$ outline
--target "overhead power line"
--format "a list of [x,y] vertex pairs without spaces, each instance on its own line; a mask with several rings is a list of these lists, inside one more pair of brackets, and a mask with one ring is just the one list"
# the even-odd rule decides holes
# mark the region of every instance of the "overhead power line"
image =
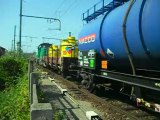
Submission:
[[[39,37],[31,36],[22,36],[20,37],[32,38],[37,38]],[[17,35],[16,37],[18,37]]]
[[58,38],[54,38],[46,37],[42,37],[42,39],[52,39],[60,41],[63,39]]
[[60,17],[60,18],[68,13],[68,11],[69,11],[73,8],[74,4],[78,3],[77,2],[77,0],[74,0],[68,7]]
[[62,6],[65,2],[67,0],[63,0],[57,8],[56,11],[58,11]]
[[[55,10],[54,15],[52,16],[57,16],[58,9],[59,11],[61,7],[62,7],[66,0],[63,0]],[[60,15],[60,10],[59,13]]]

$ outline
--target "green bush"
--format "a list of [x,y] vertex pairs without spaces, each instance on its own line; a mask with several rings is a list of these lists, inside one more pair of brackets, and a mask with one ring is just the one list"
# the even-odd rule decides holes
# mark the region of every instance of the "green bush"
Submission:
[[18,83],[19,77],[23,76],[27,68],[26,60],[22,58],[17,58],[10,56],[3,56],[5,57],[1,57],[0,60],[0,80],[1,86],[3,86],[7,88],[7,87],[12,86]]

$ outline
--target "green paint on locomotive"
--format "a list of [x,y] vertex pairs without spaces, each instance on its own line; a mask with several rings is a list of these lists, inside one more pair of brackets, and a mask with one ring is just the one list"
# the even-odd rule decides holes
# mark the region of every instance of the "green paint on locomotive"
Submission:
[[36,57],[37,59],[41,59],[45,56],[48,56],[48,51],[47,53],[49,46],[52,44],[47,43],[43,43],[39,45],[38,48],[37,54]]

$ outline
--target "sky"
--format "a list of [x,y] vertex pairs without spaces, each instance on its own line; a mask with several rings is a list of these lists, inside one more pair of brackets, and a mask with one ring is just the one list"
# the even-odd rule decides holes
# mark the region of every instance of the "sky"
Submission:
[[[55,21],[51,21],[44,19],[30,18],[26,17],[22,17],[22,49],[25,52],[35,52],[37,48],[38,45],[44,42],[48,42],[53,44],[59,44],[60,42],[56,40],[50,39],[42,39],[42,37],[56,38],[63,39],[67,37],[69,32],[71,32],[73,36],[77,38],[85,22],[82,19],[82,13],[86,11],[90,8],[95,4],[102,0],[23,0],[23,10],[22,14],[24,15],[37,16],[47,17],[60,19],[61,23],[61,31],[57,30],[55,30],[59,28],[59,22]],[[12,42],[14,38],[14,27],[16,24],[16,42],[20,41],[19,40],[19,22],[20,4],[20,0],[0,0],[0,45],[8,50],[14,49],[13,48]],[[29,36],[27,37],[23,37],[24,36]]]

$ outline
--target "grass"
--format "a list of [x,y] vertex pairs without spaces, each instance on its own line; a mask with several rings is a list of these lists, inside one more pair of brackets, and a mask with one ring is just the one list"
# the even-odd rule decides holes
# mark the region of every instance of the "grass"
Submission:
[[57,111],[56,111],[54,116],[54,120],[63,120],[65,118],[65,114],[64,110],[59,111],[61,110]]
[[3,120],[29,120],[30,116],[29,115],[29,106],[28,89],[28,80],[26,76],[24,76],[15,87],[10,88],[10,90],[6,91],[0,92],[0,119]]

